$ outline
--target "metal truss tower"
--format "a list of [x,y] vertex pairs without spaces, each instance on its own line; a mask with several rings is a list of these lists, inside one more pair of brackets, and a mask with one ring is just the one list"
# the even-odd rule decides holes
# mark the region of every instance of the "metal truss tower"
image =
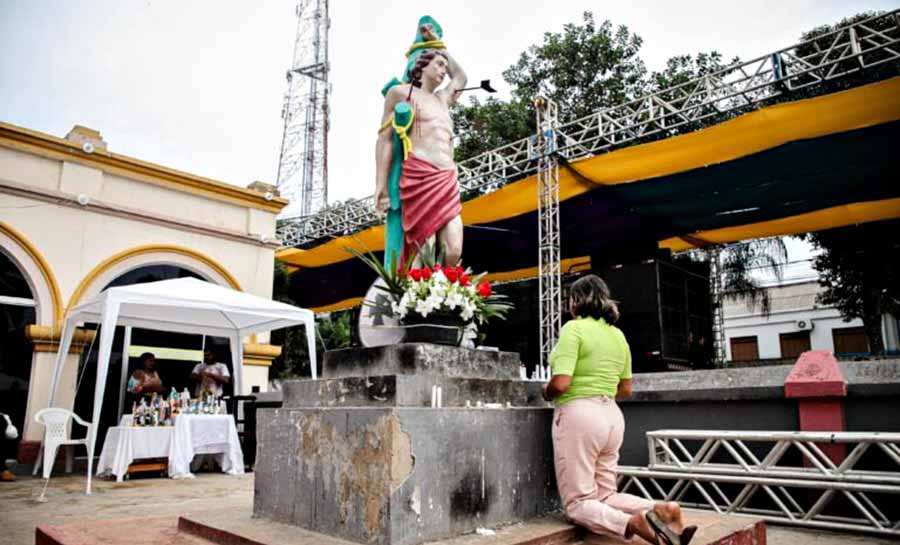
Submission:
[[539,96],[535,100],[537,134],[535,138],[533,151],[538,160],[537,177],[538,196],[539,270],[539,306],[541,366],[549,365],[549,355],[556,343],[561,325],[562,311],[562,292],[560,266],[559,176],[559,168],[556,145],[558,122],[558,112],[556,103],[545,97]]
[[707,256],[710,267],[709,277],[712,312],[712,330],[714,354],[714,363],[716,367],[723,367],[726,363],[726,359],[723,298],[721,260],[722,250],[720,246],[714,246],[706,251]]
[[287,73],[288,88],[284,98],[282,117],[284,121],[283,135],[276,182],[280,194],[291,201],[282,214],[286,217],[310,216],[322,210],[327,204],[328,171],[327,166],[327,137],[329,126],[329,87],[328,34],[330,26],[328,0],[299,0],[296,7],[297,29],[292,64]]

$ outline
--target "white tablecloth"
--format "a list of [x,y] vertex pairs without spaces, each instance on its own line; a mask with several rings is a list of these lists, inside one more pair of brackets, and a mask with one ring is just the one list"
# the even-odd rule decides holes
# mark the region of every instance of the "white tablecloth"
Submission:
[[[235,475],[244,474],[244,462],[233,418],[229,415],[178,415],[174,427],[134,427],[126,425],[109,428],[97,469],[97,475],[114,474],[120,482],[134,459],[162,457],[168,458],[168,473],[171,478],[192,477],[190,464],[197,454],[211,454],[225,473]],[[129,424],[130,420],[123,417],[122,424]]]
[[114,474],[120,483],[129,466],[134,459],[157,458],[166,458],[170,456],[174,427],[144,427],[116,426],[108,429],[104,446],[99,459],[97,470],[98,475]]
[[244,473],[244,463],[237,432],[233,417],[229,415],[179,415],[175,420],[173,445],[169,460],[169,475],[174,478],[191,476],[190,469],[191,462],[196,454],[214,454],[216,461],[225,473],[239,475]]

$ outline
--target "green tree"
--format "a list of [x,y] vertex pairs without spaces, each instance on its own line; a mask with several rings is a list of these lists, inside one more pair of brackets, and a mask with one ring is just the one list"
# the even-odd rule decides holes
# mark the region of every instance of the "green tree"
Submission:
[[882,335],[882,315],[886,313],[897,315],[900,311],[900,243],[889,233],[897,233],[900,228],[900,221],[892,220],[831,229],[808,234],[801,238],[811,241],[814,246],[823,252],[814,258],[813,267],[819,274],[819,283],[825,290],[817,297],[820,303],[835,306],[846,321],[856,318],[861,319],[873,353],[880,356],[884,351],[884,343]]
[[783,277],[783,266],[787,261],[787,251],[783,238],[776,237],[746,241],[725,246],[719,254],[720,271],[722,282],[722,293],[724,300],[743,301],[751,311],[758,308],[765,317],[771,313],[771,302],[768,290],[763,287],[758,279],[760,273],[771,272],[779,282]]
[[[269,369],[269,379],[283,379],[295,377],[307,377],[311,375],[307,337],[304,325],[272,331],[271,343],[282,347],[282,354],[274,359]],[[316,320],[317,336],[316,351],[320,369],[325,351],[348,347],[351,341],[351,327],[352,311],[341,311],[318,316]],[[288,269],[284,263],[276,260],[274,268],[273,299],[293,305],[298,304],[290,297],[290,283]]]
[[[885,13],[881,11],[864,12],[842,19],[836,23],[815,27],[803,33],[800,38],[800,42],[809,42],[792,51],[795,56],[812,65],[825,64],[823,68],[815,70],[792,81],[795,87],[799,84],[807,84],[807,86],[787,92],[777,98],[776,102],[793,101],[840,91],[896,76],[900,71],[900,59],[889,60],[895,49],[866,54],[863,58],[869,67],[860,70],[860,58],[854,58],[831,64],[826,61],[836,57],[839,52],[852,48],[849,32],[833,32],[854,24]],[[865,26],[871,30],[882,35],[875,40],[882,43],[892,36],[896,39],[896,17],[884,17],[874,20]],[[863,30],[865,40],[871,39],[871,34]],[[831,74],[841,74],[846,72],[852,73],[831,78]]]
[[522,53],[516,63],[503,72],[504,79],[511,87],[511,98],[507,101],[489,98],[483,102],[473,97],[470,104],[456,107],[454,114],[459,139],[455,160],[461,161],[502,145],[533,135],[535,131],[535,114],[532,102],[538,94],[544,94],[557,103],[563,121],[578,118],[601,108],[613,106],[640,96],[645,88],[646,69],[638,54],[642,40],[623,26],[614,29],[610,20],[597,25],[592,13],[584,12],[581,24],[568,24],[558,33],[545,32],[542,44],[532,46]]
[[472,97],[469,105],[456,107],[454,111],[455,126],[458,138],[454,159],[458,162],[532,135],[535,129],[534,111],[531,105],[519,100],[503,101],[490,96],[483,102],[476,97]]
[[600,108],[615,106],[644,94],[646,86],[646,68],[638,54],[643,40],[623,26],[615,28],[609,20],[597,25],[592,12],[584,12],[581,24],[566,24],[561,33],[545,33],[543,43],[532,46],[520,55],[518,61],[503,73],[504,78],[512,87],[513,99],[529,104],[540,93],[556,102],[565,119],[582,117]]
[[[685,100],[684,95],[706,85],[702,83],[686,84],[703,76],[715,76],[716,80],[728,79],[729,71],[725,70],[729,66],[739,64],[739,58],[735,57],[726,65],[721,54],[716,51],[698,53],[696,56],[688,54],[679,55],[669,58],[664,69],[651,74],[647,87],[647,93],[656,93],[658,98],[678,108]],[[739,115],[740,111],[721,112],[714,103],[709,103],[691,111],[691,116],[694,120],[688,123],[677,125],[643,140],[641,142],[660,139],[690,132],[725,121]]]
[[[593,13],[585,12],[580,23],[566,24],[561,32],[546,32],[542,43],[529,47],[502,75],[511,88],[510,100],[471,98],[469,104],[457,106],[454,111],[454,119],[459,137],[455,157],[458,162],[535,134],[535,114],[532,102],[538,94],[544,94],[558,104],[561,123],[579,118],[601,109],[615,107],[651,92],[671,87],[724,68],[721,55],[715,51],[694,55],[679,55],[669,60],[665,69],[649,75],[639,55],[642,39],[624,26],[614,27],[609,20],[596,24]],[[642,142],[658,139],[700,128],[699,122],[645,138]],[[722,120],[721,116],[705,124]]]

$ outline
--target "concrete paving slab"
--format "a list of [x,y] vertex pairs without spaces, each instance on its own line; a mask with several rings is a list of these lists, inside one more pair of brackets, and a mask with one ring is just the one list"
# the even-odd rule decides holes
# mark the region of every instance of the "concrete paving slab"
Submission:
[[249,513],[252,505],[253,475],[232,476],[216,473],[198,473],[196,479],[177,480],[158,478],[137,478],[121,483],[99,479],[94,481],[94,493],[90,496],[84,495],[85,475],[69,475],[53,476],[46,494],[47,502],[38,504],[35,500],[39,497],[44,484],[43,479],[19,476],[14,482],[0,484],[0,545],[27,545],[35,542],[35,531],[38,524],[51,526],[124,517],[172,517],[173,525],[179,515],[214,510]]
[[36,545],[175,545],[214,545],[214,542],[178,530],[177,517],[149,517],[147,518],[132,518],[81,522],[55,526],[43,525],[37,527],[35,539]]
[[244,512],[239,513],[229,512],[208,512],[191,514],[179,518],[179,528],[184,532],[207,539],[212,543],[219,545],[358,545],[353,542],[344,541],[304,530],[295,526],[252,517],[249,508]]

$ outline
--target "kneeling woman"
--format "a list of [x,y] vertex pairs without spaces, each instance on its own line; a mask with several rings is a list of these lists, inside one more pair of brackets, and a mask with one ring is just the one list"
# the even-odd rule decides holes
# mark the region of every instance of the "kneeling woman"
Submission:
[[560,496],[567,516],[576,523],[595,533],[611,534],[628,539],[636,534],[652,543],[688,545],[697,527],[683,528],[680,506],[675,502],[658,503],[632,495],[617,493],[616,470],[625,427],[623,416],[615,401],[631,394],[631,353],[623,333],[613,325],[619,317],[618,309],[604,281],[595,275],[588,275],[575,282],[571,287],[570,310],[574,318],[562,328],[558,343],[551,354],[552,379],[545,387],[545,399],[554,401],[556,406],[552,429],[556,474]]

